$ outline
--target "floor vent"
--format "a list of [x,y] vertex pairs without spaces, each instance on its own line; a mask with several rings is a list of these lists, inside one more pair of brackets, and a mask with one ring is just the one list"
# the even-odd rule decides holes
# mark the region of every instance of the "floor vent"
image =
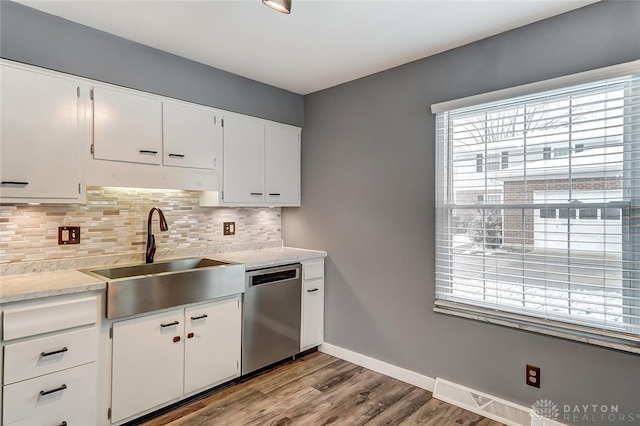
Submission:
[[534,419],[532,422],[532,410],[528,408],[485,394],[439,378],[437,378],[435,384],[433,396],[438,399],[502,423],[509,426],[541,426],[560,425],[560,423],[549,421],[545,419]]

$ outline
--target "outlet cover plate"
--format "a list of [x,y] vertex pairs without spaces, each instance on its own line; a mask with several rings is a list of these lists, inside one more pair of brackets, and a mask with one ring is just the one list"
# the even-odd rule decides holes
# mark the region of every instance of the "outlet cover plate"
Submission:
[[227,236],[230,235],[235,235],[235,222],[224,222],[223,225],[223,235]]
[[62,226],[58,228],[58,245],[80,244],[80,226]]
[[526,384],[533,387],[540,388],[540,383],[541,379],[540,372],[540,367],[530,365],[526,365]]

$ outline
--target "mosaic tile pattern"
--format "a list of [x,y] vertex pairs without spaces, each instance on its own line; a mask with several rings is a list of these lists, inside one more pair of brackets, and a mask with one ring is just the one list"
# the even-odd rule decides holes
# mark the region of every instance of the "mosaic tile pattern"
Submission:
[[[0,206],[0,264],[28,262],[81,257],[143,253],[146,245],[148,211],[153,207],[159,207],[164,213],[170,230],[160,233],[157,214],[154,214],[153,228],[159,253],[164,249],[192,251],[217,246],[219,251],[225,251],[223,246],[240,246],[248,244],[275,246],[281,244],[281,208],[243,208],[199,207],[199,193],[195,191],[161,190],[95,187],[88,187],[86,205],[10,205]],[[81,243],[77,245],[57,245],[58,226],[81,226]],[[225,221],[236,221],[236,235],[223,237],[223,225]]]

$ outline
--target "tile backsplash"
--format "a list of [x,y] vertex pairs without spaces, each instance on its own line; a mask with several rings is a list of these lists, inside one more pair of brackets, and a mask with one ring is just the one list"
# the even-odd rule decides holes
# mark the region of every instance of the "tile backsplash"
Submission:
[[[186,191],[93,187],[88,187],[86,205],[0,205],[0,263],[29,262],[56,259],[119,254],[144,253],[146,242],[148,212],[153,207],[158,207],[163,211],[170,229],[166,232],[160,232],[157,212],[153,218],[152,231],[155,236],[158,249],[195,249],[216,246],[268,243],[276,245],[281,243],[281,208],[243,208],[199,207],[199,193],[195,191]],[[77,245],[58,245],[58,226],[81,226],[81,242]],[[223,237],[223,222],[236,222],[236,235]]]

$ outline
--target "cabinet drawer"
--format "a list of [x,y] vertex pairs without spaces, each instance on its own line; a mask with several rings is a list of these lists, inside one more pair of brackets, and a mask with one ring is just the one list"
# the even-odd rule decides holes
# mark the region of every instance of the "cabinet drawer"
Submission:
[[4,408],[3,423],[7,425],[27,418],[40,416],[65,406],[78,406],[79,402],[88,398],[95,399],[96,379],[95,363],[90,363],[81,366],[5,386],[3,390],[3,404]]
[[324,259],[316,260],[303,263],[303,280],[318,278],[322,278],[324,275]]
[[87,329],[11,344],[5,345],[5,360],[4,383],[9,384],[36,377],[95,361],[97,344],[97,334],[95,326]]
[[6,426],[59,426],[65,424],[68,426],[88,426],[98,424],[96,420],[96,402],[94,397],[90,397],[73,404],[66,404],[42,411],[35,416],[26,418],[10,424],[5,423]]
[[98,306],[96,297],[85,298],[23,307],[5,309],[3,319],[3,340],[9,340],[66,329],[79,326],[96,323],[97,319]]

